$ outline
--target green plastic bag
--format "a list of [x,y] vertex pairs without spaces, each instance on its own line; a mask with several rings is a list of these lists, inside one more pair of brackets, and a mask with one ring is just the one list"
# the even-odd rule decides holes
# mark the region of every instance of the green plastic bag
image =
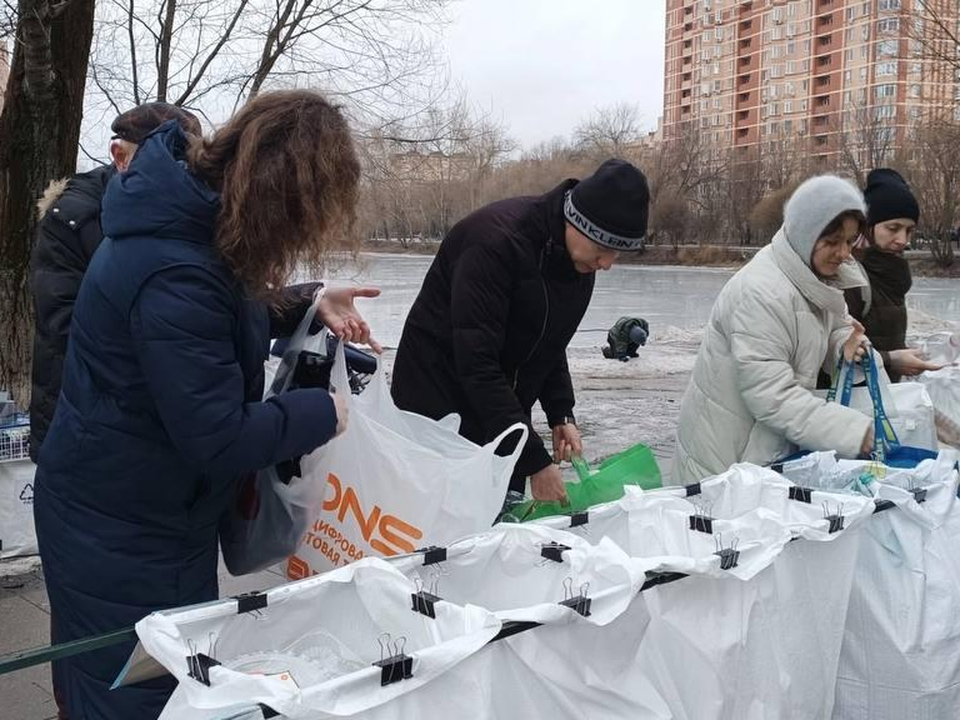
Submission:
[[645,445],[639,444],[631,448],[608,458],[593,472],[581,458],[574,458],[573,465],[581,481],[565,483],[570,504],[564,506],[557,502],[543,502],[528,500],[511,508],[508,513],[513,519],[523,522],[556,515],[568,515],[581,512],[595,505],[616,500],[624,495],[624,485],[637,485],[644,489],[653,489],[663,486],[660,470],[652,451]]

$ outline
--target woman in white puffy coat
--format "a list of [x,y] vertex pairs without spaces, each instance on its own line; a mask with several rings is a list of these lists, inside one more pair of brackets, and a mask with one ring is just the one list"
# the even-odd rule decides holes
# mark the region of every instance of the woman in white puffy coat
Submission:
[[726,284],[715,303],[682,405],[672,475],[674,483],[689,484],[722,472],[738,461],[765,465],[799,448],[810,450],[836,450],[843,457],[853,458],[869,450],[873,442],[872,420],[865,415],[813,395],[819,369],[832,373],[842,351],[848,358],[861,357],[866,350],[862,327],[848,316],[843,291],[868,282],[849,255],[864,226],[865,206],[863,196],[853,184],[834,176],[818,176],[804,182],[785,205],[783,225],[769,246],[765,247]]

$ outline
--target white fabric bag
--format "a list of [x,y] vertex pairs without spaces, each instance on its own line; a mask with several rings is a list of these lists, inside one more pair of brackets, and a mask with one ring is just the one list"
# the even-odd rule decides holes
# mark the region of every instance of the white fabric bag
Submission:
[[[400,558],[394,564],[411,578],[435,588],[438,596],[458,603],[477,603],[494,611],[510,627],[515,623],[538,623],[542,625],[508,637],[486,647],[482,680],[490,689],[488,705],[458,717],[513,718],[539,717],[578,720],[589,717],[646,719],[671,717],[669,709],[644,675],[636,671],[636,659],[650,618],[640,589],[651,562],[631,560],[609,540],[593,546],[573,535],[534,525],[503,524],[484,534],[462,540],[445,548],[446,556],[442,562],[425,566],[422,558]],[[580,596],[589,599],[586,617],[572,607],[560,604],[566,599]],[[482,657],[479,653],[464,665],[478,665]]]
[[[360,396],[346,394],[350,416],[346,432],[301,460],[302,478],[326,485],[320,512],[288,566],[288,574],[293,580],[330,569],[367,556],[392,556],[430,545],[446,545],[460,537],[488,529],[501,508],[513,469],[529,432],[524,424],[518,422],[485,446],[478,446],[456,434],[456,417],[437,422],[395,408],[381,366]],[[348,387],[343,347],[339,347],[331,375],[331,383],[336,389]],[[495,452],[502,441],[511,436],[519,438],[513,454],[500,458]]]
[[960,366],[948,366],[940,370],[921,374],[918,379],[927,389],[935,409],[935,415],[938,438],[944,443],[960,449]]
[[[258,609],[243,613],[240,602],[252,602],[250,597],[152,614],[135,626],[143,648],[180,681],[160,720],[215,720],[246,715],[254,717],[260,703],[288,718],[358,717],[395,720],[412,717],[441,718],[432,708],[469,713],[470,708],[481,707],[487,688],[477,687],[472,675],[449,679],[449,698],[432,691],[439,680],[486,646],[502,626],[491,613],[477,607],[459,607],[447,601],[434,604],[432,618],[415,610],[411,600],[417,589],[412,582],[377,558],[369,559],[324,575],[273,589],[261,595]],[[384,669],[374,664],[399,652],[410,658],[405,679],[383,685]],[[215,657],[219,664],[204,667],[209,686],[190,673],[198,653]],[[391,636],[385,645],[384,632]]]
[[[915,470],[889,472],[875,484],[878,499],[889,501],[895,506],[876,515],[865,525],[847,617],[837,685],[836,720],[920,720],[955,717],[960,704],[960,566],[960,506],[957,499],[959,453],[944,450],[936,460],[923,461]],[[918,504],[913,487],[926,494]]]
[[[816,492],[790,499],[790,484],[772,470],[744,464],[689,489],[677,487],[648,491],[629,488],[621,501],[589,509],[586,523],[568,530],[594,542],[603,537],[618,543],[632,556],[643,556],[657,564],[657,570],[692,573],[691,577],[646,590],[642,595],[652,616],[639,654],[636,674],[650,678],[676,718],[824,718],[830,715],[845,614],[859,539],[858,526],[868,518],[874,505],[869,498],[851,498]],[[737,542],[738,566],[724,570],[716,553],[718,541],[726,548]],[[839,521],[824,518],[825,512],[843,515],[842,528]],[[570,518],[548,518],[541,523],[570,523]]]

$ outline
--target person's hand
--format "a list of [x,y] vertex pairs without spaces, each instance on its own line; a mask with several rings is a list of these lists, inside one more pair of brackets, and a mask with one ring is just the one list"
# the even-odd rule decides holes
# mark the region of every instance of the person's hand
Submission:
[[331,396],[333,400],[336,412],[337,422],[335,437],[342,435],[345,431],[348,424],[349,406],[344,395],[339,393],[332,392]]
[[923,358],[919,350],[911,348],[891,351],[889,355],[892,368],[904,376],[910,377],[918,375],[926,371],[934,371],[942,369],[946,365],[937,363],[931,363]]
[[566,424],[555,426],[552,430],[552,440],[554,459],[556,463],[563,461],[570,461],[572,457],[582,455],[582,441],[580,432],[576,425],[572,423],[564,423]]
[[325,289],[317,313],[318,319],[334,334],[345,342],[354,342],[368,345],[378,354],[382,352],[382,348],[378,342],[371,337],[370,329],[356,308],[354,302],[356,298],[373,298],[380,295],[380,290],[376,288],[364,287],[360,288],[347,288]]
[[559,501],[563,506],[569,503],[559,466],[552,463],[531,476],[531,494],[535,500],[544,502]]
[[843,353],[844,357],[847,362],[858,362],[863,359],[867,351],[867,342],[863,325],[853,318],[852,323],[853,330],[843,345]]
[[860,451],[861,455],[869,456],[872,454],[875,440],[874,427],[869,427],[862,442]]

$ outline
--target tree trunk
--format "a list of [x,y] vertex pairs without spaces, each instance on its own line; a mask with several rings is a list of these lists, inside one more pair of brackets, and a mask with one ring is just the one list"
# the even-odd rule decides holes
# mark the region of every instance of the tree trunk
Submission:
[[71,0],[54,7],[45,0],[20,0],[17,36],[23,41],[16,43],[0,120],[0,297],[0,388],[10,389],[22,408],[29,403],[30,360],[33,331],[33,308],[29,285],[29,263],[37,222],[36,202],[51,180],[68,176],[75,172],[88,61],[93,33],[94,0]]

